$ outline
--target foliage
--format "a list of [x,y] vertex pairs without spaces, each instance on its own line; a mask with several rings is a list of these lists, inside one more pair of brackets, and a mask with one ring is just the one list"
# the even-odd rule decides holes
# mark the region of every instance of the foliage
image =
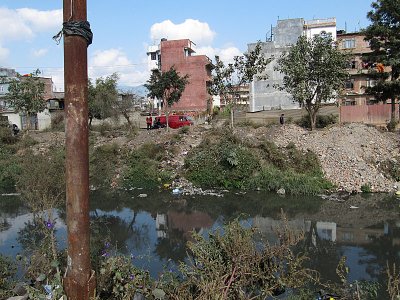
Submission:
[[[20,76],[16,79],[11,80],[9,85],[8,92],[6,95],[7,99],[12,107],[18,112],[22,114],[25,114],[29,117],[34,115],[39,112],[42,112],[46,107],[46,103],[44,99],[45,87],[44,82],[37,76],[41,73],[38,70],[29,76]],[[28,122],[28,126],[30,126],[30,122]]]
[[160,167],[160,162],[166,154],[162,144],[146,143],[139,148],[132,151],[129,155],[127,166],[127,169],[124,174],[125,184],[129,186],[148,188],[153,188],[163,183],[171,181],[171,174]]
[[256,229],[243,226],[237,220],[224,226],[222,230],[209,233],[206,238],[198,234],[194,234],[194,241],[188,243],[190,259],[188,264],[181,264],[180,269],[184,279],[177,289],[173,291],[173,295],[178,295],[180,299],[264,299],[269,296],[275,296],[284,292],[286,287],[294,288],[302,286],[309,282],[313,282],[317,276],[315,272],[305,268],[303,264],[306,259],[304,255],[296,255],[291,249],[302,239],[302,234],[297,234],[289,228],[285,220],[283,226],[277,230],[277,234],[280,238],[279,243],[272,245],[265,243],[259,243],[260,234]]
[[9,146],[0,145],[0,189],[10,189],[14,188],[15,184],[15,180],[20,170],[20,165],[15,156],[15,149]]
[[125,119],[130,127],[132,126],[132,122],[130,119],[130,111],[132,110],[134,103],[139,101],[140,97],[134,93],[132,92],[124,92],[126,93],[121,93],[121,97],[116,102],[114,108],[117,114],[121,114]]
[[114,144],[106,144],[95,148],[91,148],[90,155],[89,171],[90,177],[90,185],[97,187],[107,186],[109,187],[113,184],[118,185],[118,182],[116,182],[116,172],[119,168],[119,163],[120,159],[123,154],[117,144],[113,143]]
[[169,71],[162,72],[157,69],[153,70],[150,78],[144,86],[149,90],[148,96],[151,98],[155,98],[162,99],[164,107],[171,107],[174,103],[179,101],[186,86],[189,82],[189,75],[180,76],[174,67],[171,67]]
[[257,146],[244,145],[237,137],[228,131],[223,133],[216,133],[219,137],[206,139],[196,148],[191,151],[186,158],[185,165],[187,178],[195,184],[206,187],[223,188],[256,189],[275,191],[281,188],[285,189],[287,193],[296,194],[317,194],[333,186],[323,178],[323,173],[317,157],[313,152],[309,151],[304,153],[296,148],[293,143],[284,148],[278,148],[274,143],[267,141]]
[[[337,116],[336,116],[332,114],[328,115],[318,115],[316,116],[316,120],[315,127],[318,128],[324,128],[330,125],[337,123]],[[310,120],[309,116],[302,116],[298,121],[297,119],[296,124],[304,128],[310,128],[311,126]]]
[[30,150],[25,150],[24,155],[20,157],[20,166],[21,170],[16,181],[16,186],[22,197],[33,212],[40,212],[49,209],[58,207],[64,202],[65,190],[65,154],[63,149],[51,148],[48,153],[40,154],[35,154]]
[[388,122],[387,127],[388,131],[393,132],[395,131],[397,126],[399,123],[399,122],[395,120],[392,120]]
[[14,277],[16,273],[16,267],[15,265],[10,258],[4,256],[0,254],[0,299],[5,299],[11,296],[11,291],[13,287],[14,283]]
[[377,79],[377,84],[373,87],[366,88],[366,93],[371,93],[375,96],[377,100],[384,101],[391,98],[392,108],[391,120],[395,121],[395,99],[400,96],[400,84],[399,80],[400,74],[400,3],[396,0],[378,0],[371,3],[372,10],[368,12],[367,16],[371,23],[365,30],[365,40],[369,42],[370,47],[373,52],[368,54],[364,59],[370,61],[381,64],[391,69],[372,70],[371,75]]
[[180,128],[179,131],[180,134],[185,134],[189,133],[190,130],[190,126],[184,126]]
[[296,195],[317,195],[333,187],[332,184],[320,176],[314,175],[297,173],[291,170],[283,171],[271,166],[264,166],[259,174],[250,180],[248,184],[249,188],[266,190],[271,191],[276,191],[282,188],[284,189],[286,193]]
[[366,193],[370,193],[372,192],[371,185],[370,183],[365,183],[367,184],[363,184],[361,187],[361,192]]
[[[208,88],[209,93],[212,95],[218,95],[222,97],[227,105],[235,106],[235,102],[238,97],[238,89],[242,86],[251,83],[255,76],[261,80],[266,79],[265,70],[266,66],[272,61],[272,58],[266,58],[262,52],[261,42],[258,42],[251,51],[243,54],[243,55],[234,57],[234,62],[226,65],[220,58],[219,56],[215,56],[215,63],[212,70],[212,80],[211,84]],[[233,127],[233,106],[230,111],[231,115],[231,127]]]
[[321,106],[321,104],[336,97],[343,87],[348,74],[346,70],[347,59],[345,54],[341,53],[333,44],[332,38],[320,35],[310,39],[304,36],[300,37],[295,45],[290,48],[289,52],[282,55],[279,59],[276,69],[284,74],[283,85],[277,88],[287,91],[292,96],[294,101],[298,102],[308,113],[312,131],[315,127],[316,123],[316,116]]
[[397,181],[400,181],[400,157],[395,157],[392,159],[387,159],[381,162],[379,166],[379,168],[383,173],[384,175]]
[[119,78],[118,74],[114,73],[105,78],[101,77],[96,79],[94,85],[90,79],[88,85],[88,99],[89,119],[90,125],[93,118],[103,119],[116,116],[115,107],[118,101],[118,97],[117,84]]
[[100,271],[97,277],[97,281],[98,289],[97,287],[98,299],[114,299],[118,300],[129,299],[133,299],[137,293],[145,296],[148,300],[154,290],[152,286],[153,283],[148,272],[136,268],[132,263],[131,259],[128,257],[120,255],[116,255],[108,258],[102,261],[100,267]]
[[246,183],[260,168],[260,163],[257,157],[245,147],[235,142],[230,133],[221,137],[221,141],[214,143],[203,142],[200,146],[191,151],[188,155],[185,161],[185,165],[188,179],[196,184],[207,187],[240,188],[246,188]]

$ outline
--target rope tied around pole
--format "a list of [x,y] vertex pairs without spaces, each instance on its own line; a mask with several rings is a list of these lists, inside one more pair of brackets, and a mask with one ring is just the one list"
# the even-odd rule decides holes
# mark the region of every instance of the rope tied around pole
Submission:
[[86,41],[88,46],[92,43],[93,35],[93,34],[90,28],[90,23],[87,21],[68,21],[63,23],[63,27],[62,30],[56,35],[52,37],[56,41],[57,45],[59,44],[63,35],[65,36],[74,35],[80,36],[84,38]]

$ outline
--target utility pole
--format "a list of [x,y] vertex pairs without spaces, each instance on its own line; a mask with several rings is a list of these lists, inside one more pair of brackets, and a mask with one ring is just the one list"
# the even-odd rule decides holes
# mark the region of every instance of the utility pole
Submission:
[[66,121],[66,203],[68,246],[67,269],[64,281],[64,288],[69,300],[86,300],[93,299],[95,295],[95,275],[91,268],[90,259],[89,197],[89,168],[88,145],[88,106],[87,102],[88,94],[87,47],[91,42],[92,36],[87,18],[87,0],[63,0],[64,62],[65,101]]

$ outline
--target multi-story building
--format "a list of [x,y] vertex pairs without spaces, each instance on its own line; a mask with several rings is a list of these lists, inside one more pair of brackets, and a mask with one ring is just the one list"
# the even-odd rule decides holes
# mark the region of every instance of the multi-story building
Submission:
[[[13,69],[4,68],[0,68],[0,114],[3,118],[7,119],[9,123],[16,124],[18,127],[23,129],[28,128],[41,130],[49,127],[51,123],[51,116],[48,108],[41,112],[40,112],[30,118],[23,114],[16,112],[7,100],[7,95],[10,81],[15,79],[24,80],[28,74],[20,77],[17,76],[17,72]],[[40,77],[39,80],[44,83],[44,93],[43,97],[46,102],[51,106],[50,100],[55,99],[56,95],[55,97],[53,90],[53,83],[51,78]],[[30,124],[28,127],[28,122]]]
[[150,46],[147,54],[149,58],[149,68],[154,69],[154,66],[163,72],[167,71],[173,66],[181,76],[189,75],[189,82],[184,91],[180,100],[172,106],[172,110],[181,111],[205,111],[210,108],[211,98],[208,92],[207,87],[211,79],[211,61],[206,55],[194,55],[195,51],[195,44],[188,39],[176,40],[172,40],[162,39],[159,46]]
[[340,99],[341,105],[356,105],[375,104],[376,102],[373,95],[369,95],[365,93],[365,87],[370,87],[375,84],[375,80],[373,80],[369,74],[371,69],[375,66],[373,62],[368,61],[365,55],[371,52],[371,50],[368,42],[364,40],[365,35],[361,33],[347,33],[343,31],[339,31],[337,37],[338,49],[349,54],[349,62],[348,66],[349,78],[346,82],[344,92]]
[[[275,69],[277,64],[277,60],[282,54],[290,49],[291,45],[295,44],[300,36],[304,35],[310,38],[318,34],[323,34],[331,36],[334,41],[336,38],[336,18],[322,19],[318,19],[307,21],[301,18],[296,19],[278,20],[277,26],[272,28],[270,37],[267,38],[267,41],[262,43],[262,51],[267,58],[271,57],[275,58],[271,63],[267,65],[265,72],[268,77],[266,80],[261,80],[255,79],[250,85],[249,111],[254,112],[263,110],[286,109],[294,109],[299,108],[299,104],[293,101],[291,95],[284,91],[275,88],[282,85],[284,75]],[[249,52],[255,48],[256,43],[252,43],[248,45]]]

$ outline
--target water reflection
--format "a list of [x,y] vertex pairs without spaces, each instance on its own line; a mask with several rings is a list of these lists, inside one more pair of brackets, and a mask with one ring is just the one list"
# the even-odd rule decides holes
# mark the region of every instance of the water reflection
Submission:
[[[241,194],[230,193],[221,198],[211,197],[175,197],[166,192],[146,192],[149,197],[143,198],[138,197],[142,190],[112,192],[96,191],[91,195],[91,211],[92,239],[102,244],[107,241],[120,251],[133,257],[134,264],[149,269],[153,277],[162,271],[164,265],[178,263],[186,258],[186,244],[191,238],[192,231],[202,234],[221,226],[224,222],[238,218],[245,220],[253,226],[257,227],[270,242],[276,241],[275,229],[283,224],[279,217],[281,209],[287,213],[290,225],[293,229],[305,232],[305,238],[298,251],[307,252],[311,258],[310,267],[320,270],[322,278],[332,280],[336,278],[336,267],[340,258],[345,254],[350,269],[349,280],[363,279],[383,281],[385,275],[381,272],[385,267],[387,261],[399,263],[400,245],[400,223],[398,219],[398,200],[379,196],[369,199],[355,199],[366,206],[364,210],[353,211],[343,208],[344,204],[327,203],[318,198],[281,197],[274,194],[257,193]],[[26,237],[32,226],[32,217],[15,198],[11,199],[0,197],[0,254],[15,255],[34,243]],[[57,216],[57,237],[60,242],[60,247],[65,247],[65,213],[62,209]],[[374,204],[375,211],[370,210],[366,203]]]

